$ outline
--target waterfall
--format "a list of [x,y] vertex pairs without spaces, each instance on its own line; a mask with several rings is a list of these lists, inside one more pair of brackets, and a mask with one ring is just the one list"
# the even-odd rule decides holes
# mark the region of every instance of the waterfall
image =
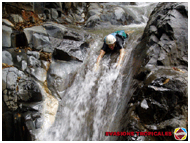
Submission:
[[[96,37],[96,41],[90,47],[87,58],[79,68],[72,85],[65,90],[63,97],[59,102],[59,107],[55,121],[53,125],[47,130],[42,133],[38,140],[43,140],[72,141],[76,140],[77,141],[85,140],[89,141],[112,140],[118,140],[114,137],[105,136],[105,132],[110,131],[114,132],[120,131],[120,121],[123,115],[122,114],[125,107],[124,104],[126,98],[130,99],[130,94],[124,97],[122,93],[123,71],[123,66],[120,70],[115,68],[119,56],[119,52],[111,55],[105,55],[102,60],[98,71],[94,71],[93,68],[99,53],[102,44],[102,40],[105,35],[110,32],[123,29],[124,30],[132,30],[135,32],[131,34],[126,42],[125,48],[126,52],[124,62],[123,60],[123,65],[130,67],[132,61],[128,60],[130,59],[132,49],[137,45],[138,41],[142,34],[150,13],[153,8],[152,3],[140,3],[135,6],[126,6],[125,10],[131,13],[135,18],[138,22],[139,20],[143,23],[116,27],[114,29],[104,30],[105,31],[100,30]],[[129,76],[131,71],[129,67],[127,73],[127,79],[126,83],[130,83],[131,78],[133,78]],[[125,86],[126,90],[129,90],[130,86]]]

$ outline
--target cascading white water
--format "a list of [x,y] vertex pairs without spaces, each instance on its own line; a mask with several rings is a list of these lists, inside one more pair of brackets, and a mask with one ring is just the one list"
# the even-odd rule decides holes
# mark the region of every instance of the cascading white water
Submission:
[[[100,36],[97,35],[96,41],[90,48],[87,58],[78,70],[73,83],[65,92],[63,97],[59,103],[59,107],[56,118],[55,123],[38,138],[41,140],[62,140],[67,141],[74,140],[78,141],[83,140],[91,141],[110,140],[116,140],[113,137],[105,136],[105,131],[118,131],[119,119],[117,118],[122,116],[116,116],[116,112],[118,115],[118,107],[120,106],[122,98],[121,93],[122,78],[121,69],[116,69],[115,66],[118,59],[119,54],[107,55],[102,59],[99,71],[94,71],[93,68],[99,53],[102,43],[102,35]],[[134,32],[129,38],[125,47],[126,51],[124,63],[128,62],[132,49],[136,46],[145,26],[145,23],[138,24],[118,27],[110,30],[110,32],[121,29],[128,30],[133,30]],[[135,7],[138,8],[138,6]]]

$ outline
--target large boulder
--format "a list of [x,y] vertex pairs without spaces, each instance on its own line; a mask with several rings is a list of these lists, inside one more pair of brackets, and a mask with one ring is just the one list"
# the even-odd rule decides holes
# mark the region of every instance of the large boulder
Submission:
[[24,29],[24,33],[25,33],[29,46],[30,44],[32,48],[33,46],[33,34],[38,33],[42,34],[46,36],[48,35],[46,31],[43,27],[44,26],[32,26],[34,27],[26,28]]
[[47,81],[48,85],[48,87],[51,91],[53,95],[54,96],[58,99],[61,99],[63,96],[65,90],[70,86],[73,81],[75,76],[78,69],[81,64],[81,62],[75,61],[70,61],[66,62],[62,61],[53,61],[53,62],[50,67],[48,71]]
[[[188,30],[187,3],[183,3],[179,4],[176,3],[171,6],[171,3],[162,3],[157,6],[157,7],[153,12],[147,25],[145,29],[145,31],[142,37],[143,38],[149,41],[149,47],[154,47],[149,49],[147,53],[151,54],[155,53],[153,57],[149,56],[150,62],[151,60],[151,65],[156,64],[163,66],[168,66],[173,65],[171,66],[176,66],[180,65],[187,66],[188,61],[187,60],[188,41],[187,37],[188,33],[186,31]],[[172,11],[172,14],[165,15],[165,11],[159,12],[159,10],[165,8],[165,10],[168,5],[170,8],[166,11],[168,12]],[[157,60],[152,60],[155,58]]]

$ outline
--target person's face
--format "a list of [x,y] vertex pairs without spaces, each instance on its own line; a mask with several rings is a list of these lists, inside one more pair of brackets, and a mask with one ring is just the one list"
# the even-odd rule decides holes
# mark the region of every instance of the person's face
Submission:
[[108,46],[112,51],[114,49],[115,45],[115,43],[111,44],[109,44]]

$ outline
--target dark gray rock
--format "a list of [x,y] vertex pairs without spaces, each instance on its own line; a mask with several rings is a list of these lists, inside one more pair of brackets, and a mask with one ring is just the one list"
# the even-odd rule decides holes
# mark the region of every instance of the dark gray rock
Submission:
[[85,24],[85,27],[90,28],[94,28],[96,25],[99,20],[100,22],[100,16],[98,15],[94,15],[89,18],[88,19]]
[[[180,65],[188,66],[187,65],[187,32],[185,32],[187,29],[187,16],[186,18],[187,12],[184,5],[183,10],[184,11],[183,16],[177,9],[178,6],[179,8],[179,4],[176,4],[176,3],[171,6],[170,7],[171,3],[162,3],[158,5],[158,6],[153,12],[148,23],[148,24],[145,29],[145,34],[144,32],[143,38],[147,36],[149,32],[157,37],[157,39],[161,39],[158,42],[158,47],[161,48],[160,53],[158,60],[157,60],[159,64],[168,66],[171,65],[175,66]],[[171,14],[165,15],[163,10],[160,10],[163,11],[158,13],[159,9],[163,8],[164,6],[166,9],[167,5],[169,8],[165,11],[171,11]],[[149,29],[150,26],[150,31]]]
[[90,3],[89,7],[88,8],[87,18],[89,18],[94,15],[102,15],[100,14],[104,11],[103,10],[99,5],[98,3]]
[[[152,13],[145,29],[142,37],[140,42],[133,51],[132,62],[132,69],[134,73],[133,78],[133,82],[131,85],[134,89],[131,99],[129,102],[128,111],[126,117],[130,116],[130,120],[125,123],[124,128],[129,131],[147,130],[149,131],[156,130],[169,131],[174,132],[176,126],[182,126],[187,128],[187,110],[188,102],[187,104],[188,92],[188,75],[187,68],[188,62],[186,61],[188,52],[187,43],[188,42],[187,37],[188,26],[187,25],[187,11],[186,7],[187,3],[159,3]],[[162,138],[158,137],[146,137],[145,140],[174,140],[174,137],[164,137]],[[124,72],[128,72],[127,67]],[[184,42],[179,42],[179,39],[183,41]]]
[[50,20],[51,18],[51,14],[50,9],[46,8],[44,8],[44,12],[46,20]]
[[57,19],[59,15],[58,14],[57,10],[53,8],[51,8],[50,11],[51,11],[51,15],[52,19]]
[[61,42],[60,46],[55,49],[62,51],[66,53],[70,56],[72,56],[76,58],[81,61],[83,61],[84,57],[84,55],[83,55],[81,50],[80,47],[84,42],[78,41],[69,40],[65,40]]
[[[34,33],[33,36],[33,45],[34,49],[38,50],[42,50],[41,49],[46,52],[52,52],[51,45],[51,43],[48,36],[40,33]],[[51,50],[46,50],[47,48]]]
[[73,30],[68,30],[64,32],[63,37],[65,39],[73,40],[78,41],[83,41],[84,39],[84,37],[82,33],[80,34],[77,32]]
[[18,108],[17,104],[18,96],[18,91],[19,89],[18,82],[21,78],[21,80],[26,79],[26,77],[24,73],[20,71],[17,68],[13,67],[9,67],[11,68],[7,68],[3,69],[2,73],[4,77],[2,78],[3,90],[4,91],[3,94],[3,98],[7,107],[11,110],[13,110],[13,111],[17,109]]
[[48,35],[51,37],[58,38],[59,39],[63,39],[63,33],[67,30],[65,26],[60,24],[57,24],[53,22],[46,22],[48,23],[44,23],[43,26],[46,30]]
[[48,35],[46,31],[43,27],[44,26],[32,26],[34,27],[26,28],[25,27],[24,32],[25,34],[29,45],[32,45],[29,47],[33,47],[33,37],[35,36],[32,36],[36,33],[42,34],[46,36]]
[[81,64],[81,62],[74,61],[64,62],[58,61],[54,61],[51,65],[48,71],[47,78],[48,87],[51,91],[53,96],[54,96],[58,99],[61,99],[63,95],[65,90],[70,86],[74,79],[76,73],[78,69]]

